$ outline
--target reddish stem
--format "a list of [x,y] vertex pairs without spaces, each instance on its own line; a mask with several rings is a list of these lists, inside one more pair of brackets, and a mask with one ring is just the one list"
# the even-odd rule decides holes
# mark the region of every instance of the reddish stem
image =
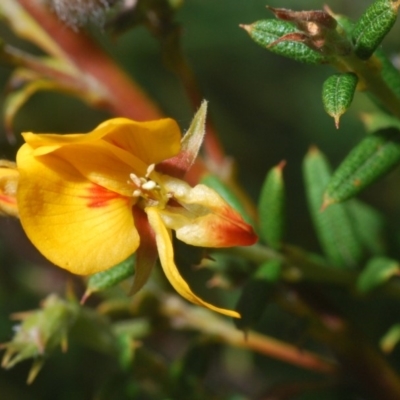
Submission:
[[107,101],[99,105],[99,107],[106,110],[115,115],[128,117],[137,120],[148,120],[160,118],[162,113],[158,108],[144,93],[114,62],[90,37],[82,32],[76,32],[70,29],[57,19],[57,17],[37,1],[27,0],[17,0],[26,10],[61,48],[69,60],[83,73],[91,76],[107,89],[108,95]]

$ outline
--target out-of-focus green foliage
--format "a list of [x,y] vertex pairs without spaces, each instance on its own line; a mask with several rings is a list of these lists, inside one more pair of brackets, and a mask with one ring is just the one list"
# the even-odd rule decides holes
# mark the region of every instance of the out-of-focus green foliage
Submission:
[[[328,11],[320,0],[270,0],[269,7],[285,7],[297,12],[278,11],[274,20],[264,1],[212,0],[159,1],[139,0],[136,9],[121,1],[119,12],[112,7],[104,29],[96,25],[86,27],[113,59],[124,68],[168,116],[175,118],[182,127],[187,127],[194,113],[190,102],[200,94],[209,101],[209,110],[224,150],[236,161],[225,165],[237,170],[238,182],[223,181],[226,174],[205,157],[202,178],[260,231],[261,243],[253,247],[219,251],[201,250],[182,245],[176,247],[177,265],[195,291],[236,307],[243,317],[234,323],[185,305],[172,296],[156,270],[152,281],[132,299],[129,295],[134,264],[130,258],[113,269],[84,281],[58,271],[39,255],[26,240],[17,220],[0,219],[0,341],[6,345],[5,367],[34,355],[34,375],[44,365],[32,386],[24,385],[32,361],[0,372],[0,397],[7,399],[145,399],[214,399],[241,400],[252,399],[335,400],[364,398],[394,400],[400,395],[400,364],[398,360],[399,314],[398,260],[400,256],[398,169],[399,89],[398,57],[400,28],[396,20],[399,1],[330,0]],[[36,46],[15,36],[2,20],[0,32],[4,42],[24,51],[21,55],[3,46],[0,85],[7,88],[3,97],[5,130],[0,138],[0,158],[13,159],[21,140],[20,131],[84,132],[110,115],[91,107],[100,105],[90,85],[84,88],[66,85],[69,76],[87,83],[86,76],[51,63]],[[36,308],[42,298],[48,298],[41,306],[13,329],[8,315]],[[83,307],[79,305],[70,292],[91,294]],[[343,113],[340,130],[336,130],[323,108],[337,120]],[[17,145],[8,143],[5,129],[14,131]],[[196,76],[197,93],[185,92]],[[25,73],[29,62],[35,64],[36,74]],[[68,352],[58,350],[68,336]],[[285,158],[285,175],[276,165]],[[205,283],[223,290],[204,290]],[[55,79],[42,81],[44,71]],[[391,356],[382,356],[379,347]],[[264,48],[252,44],[250,37]],[[245,26],[250,36],[238,26]],[[271,171],[264,185],[266,171]]]

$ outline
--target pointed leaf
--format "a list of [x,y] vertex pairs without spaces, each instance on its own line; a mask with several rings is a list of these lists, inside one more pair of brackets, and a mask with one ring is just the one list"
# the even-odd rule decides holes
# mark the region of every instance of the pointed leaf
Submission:
[[328,185],[324,197],[324,205],[326,206],[346,200],[354,196],[393,169],[400,161],[400,130],[395,128],[386,128],[369,135],[358,144],[350,153],[340,165],[335,172]]
[[322,97],[325,110],[335,121],[336,128],[339,128],[339,122],[341,115],[343,115],[351,105],[358,81],[358,78],[356,74],[350,72],[348,73],[340,73],[332,75],[324,82],[323,87]]
[[333,265],[343,268],[352,267],[356,266],[362,255],[362,248],[346,209],[343,205],[336,205],[328,208],[322,211],[321,208],[324,189],[328,183],[331,175],[329,164],[323,154],[317,148],[312,148],[307,155],[304,161],[303,168],[303,172],[306,185],[306,192],[310,211],[319,240],[326,256]]
[[263,240],[271,247],[279,250],[283,236],[285,221],[285,191],[282,173],[285,162],[281,162],[268,173],[265,179],[261,192],[258,205],[259,217],[260,233]]
[[389,280],[393,276],[399,275],[400,271],[400,266],[398,261],[389,258],[383,257],[375,257],[370,260],[367,264],[364,270],[360,274],[356,284],[357,290],[361,293],[365,293],[370,291],[383,284]]
[[274,53],[294,59],[297,61],[309,64],[319,64],[328,62],[328,58],[324,56],[320,53],[312,49],[305,44],[298,41],[279,40],[286,35],[302,33],[298,31],[296,27],[291,23],[287,21],[269,19],[267,20],[261,20],[249,25],[241,25],[241,27],[247,31],[252,39],[258,44]]
[[386,223],[384,217],[376,209],[361,201],[354,199],[344,203],[348,212],[356,233],[364,248],[372,255],[379,255],[385,253],[384,232]]
[[384,38],[389,32],[395,23],[397,16],[397,10],[400,4],[400,1],[386,0],[377,0],[368,8],[357,22],[353,31],[353,36],[354,50],[357,56],[364,60],[368,59],[378,47]]
[[130,277],[133,276],[135,269],[135,257],[136,256],[132,255],[122,262],[111,268],[101,272],[91,275],[88,280],[87,289],[84,296],[83,301],[91,294],[95,292],[104,290],[112,287],[116,285]]

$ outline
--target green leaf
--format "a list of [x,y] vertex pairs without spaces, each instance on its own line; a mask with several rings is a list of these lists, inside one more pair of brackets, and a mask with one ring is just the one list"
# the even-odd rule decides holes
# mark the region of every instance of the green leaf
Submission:
[[351,105],[358,81],[358,78],[356,74],[350,72],[346,73],[338,73],[331,76],[324,82],[323,86],[322,97],[325,110],[330,116],[334,118],[336,128],[339,128],[339,122],[341,115],[343,115]]
[[400,73],[398,69],[394,67],[393,63],[391,61],[385,54],[381,49],[376,49],[375,55],[381,63],[381,68],[380,72],[383,79],[386,83],[389,88],[394,92],[396,96],[400,98]]
[[398,1],[396,2],[392,0],[377,0],[367,9],[358,21],[357,21],[353,31],[353,41],[355,54],[360,58],[364,60],[368,59],[374,52],[391,29],[396,21],[397,15],[397,10],[400,4]]
[[381,348],[383,352],[388,353],[392,352],[392,351],[397,344],[400,340],[400,324],[394,324],[389,330],[381,339],[380,342],[380,348]]
[[285,40],[279,41],[285,35],[301,33],[297,29],[292,23],[286,21],[271,19],[257,21],[250,25],[241,25],[249,34],[252,39],[258,44],[274,53],[291,58],[297,61],[309,64],[320,64],[328,62],[328,58],[324,56],[320,53],[312,49],[303,43],[296,41]]
[[83,297],[83,301],[94,292],[101,291],[112,287],[116,285],[130,277],[133,276],[135,269],[135,255],[131,255],[127,259],[113,267],[104,271],[100,272],[90,276],[88,280],[87,289]]
[[398,261],[389,258],[383,257],[375,257],[370,260],[367,264],[364,270],[360,274],[356,284],[357,290],[362,293],[366,293],[388,281],[392,277],[399,274],[400,268]]
[[377,210],[361,201],[353,199],[345,203],[345,204],[357,235],[364,247],[371,255],[380,255],[385,253],[384,232],[386,223],[384,217]]
[[352,222],[344,205],[338,204],[322,211],[321,209],[323,194],[331,176],[330,166],[322,153],[316,148],[312,148],[306,156],[303,165],[303,169],[304,179],[306,183],[306,191],[309,208],[319,241],[324,252],[330,262],[335,266],[343,268],[354,267],[360,261],[362,254],[362,246],[354,230]]
[[261,317],[265,309],[269,302],[275,294],[276,284],[281,275],[281,265],[280,261],[274,260],[269,260],[261,265],[243,287],[241,295],[236,306],[236,311],[240,312],[241,318],[239,319],[235,319],[234,322],[237,328],[242,330],[246,330],[252,327]]
[[394,127],[400,130],[400,120],[393,116],[384,112],[380,111],[375,112],[363,114],[361,118],[365,128],[368,133],[373,133],[377,131],[385,129]]
[[396,166],[400,161],[400,130],[396,128],[387,128],[369,135],[358,144],[338,167],[328,185],[324,197],[324,206],[326,206],[346,200],[353,197],[365,188],[386,174]]
[[285,191],[282,173],[285,162],[281,162],[268,173],[263,184],[258,206],[259,216],[260,235],[265,242],[271,247],[275,249],[279,249],[281,245],[281,241],[283,236],[285,221]]

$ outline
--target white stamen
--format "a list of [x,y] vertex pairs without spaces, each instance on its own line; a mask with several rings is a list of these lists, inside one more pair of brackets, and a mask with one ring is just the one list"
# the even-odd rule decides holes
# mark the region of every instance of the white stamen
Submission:
[[141,187],[145,190],[152,190],[156,188],[157,186],[157,184],[153,181],[150,180],[148,181],[144,183],[143,183]]
[[132,194],[133,197],[140,197],[142,195],[142,191],[138,189],[136,190],[134,190],[134,192]]
[[141,187],[142,182],[141,181],[138,177],[138,176],[133,173],[131,173],[130,176],[130,178],[135,185],[139,187]]
[[153,164],[150,164],[147,169],[145,177],[148,178],[149,178],[150,174],[154,171],[155,167],[155,166],[154,162]]

